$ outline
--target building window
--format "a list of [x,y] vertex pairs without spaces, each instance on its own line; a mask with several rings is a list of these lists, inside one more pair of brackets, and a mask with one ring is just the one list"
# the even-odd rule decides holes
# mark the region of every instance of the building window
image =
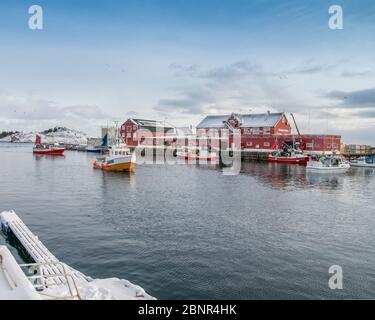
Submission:
[[131,132],[132,130],[132,126],[128,126],[127,128],[127,132]]
[[256,144],[256,148],[259,149],[259,144]]
[[270,142],[264,142],[264,147],[270,147]]
[[253,128],[252,131],[253,134],[258,135],[259,133],[259,128]]
[[247,146],[252,146],[254,144],[251,142],[247,142]]
[[312,150],[313,148],[313,143],[306,143],[306,148],[307,148]]
[[131,136],[131,133],[127,133],[127,138],[131,138],[132,134]]
[[269,135],[270,133],[270,129],[271,128],[268,127],[264,128],[264,133],[265,135]]

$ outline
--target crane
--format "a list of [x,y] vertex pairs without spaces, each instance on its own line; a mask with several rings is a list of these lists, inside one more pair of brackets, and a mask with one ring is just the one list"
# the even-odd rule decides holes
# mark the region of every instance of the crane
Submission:
[[299,136],[301,136],[300,132],[295,119],[293,113],[290,113],[295,125],[298,135]]

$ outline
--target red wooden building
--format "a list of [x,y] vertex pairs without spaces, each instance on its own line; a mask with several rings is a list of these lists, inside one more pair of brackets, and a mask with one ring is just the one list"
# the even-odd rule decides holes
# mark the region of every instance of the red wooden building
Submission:
[[236,114],[216,116],[208,116],[201,121],[197,127],[197,136],[217,139],[229,134],[230,135],[235,129],[240,130],[241,136],[241,149],[251,151],[263,151],[268,152],[277,149],[281,149],[285,143],[291,144],[296,143],[304,150],[309,153],[338,152],[340,149],[341,137],[337,135],[293,135],[291,127],[285,113],[272,113],[268,112],[263,114]]
[[167,144],[172,143],[176,138],[176,129],[172,126],[167,124],[163,121],[152,120],[138,119],[131,118],[124,122],[120,128],[120,135],[123,141],[129,146],[136,146],[140,145],[147,146],[163,146]]
[[231,115],[207,116],[197,125],[197,135],[202,135],[207,133],[211,129],[241,129],[241,134],[254,135],[262,135],[260,136],[279,134],[291,134],[291,127],[284,113],[274,113],[268,112],[264,114],[238,114],[232,113]]

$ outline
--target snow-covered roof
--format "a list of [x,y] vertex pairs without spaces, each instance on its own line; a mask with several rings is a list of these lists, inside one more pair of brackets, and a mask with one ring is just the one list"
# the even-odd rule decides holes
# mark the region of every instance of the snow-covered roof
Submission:
[[138,125],[144,127],[159,127],[170,128],[174,128],[172,127],[174,126],[170,125],[164,121],[155,120],[137,119],[132,118],[131,120],[137,124]]
[[[285,113],[264,113],[262,114],[233,114],[240,120],[241,124],[240,127],[271,127],[275,126],[280,119]],[[208,128],[225,128],[224,122],[229,119],[231,115],[211,115],[206,117],[197,125],[197,129]]]

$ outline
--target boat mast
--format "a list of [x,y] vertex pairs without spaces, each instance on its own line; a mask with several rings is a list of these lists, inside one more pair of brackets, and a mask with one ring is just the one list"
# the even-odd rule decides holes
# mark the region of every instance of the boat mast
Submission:
[[115,138],[116,142],[116,146],[119,146],[119,142],[118,127],[118,122],[120,121],[116,120],[114,121],[116,130]]

